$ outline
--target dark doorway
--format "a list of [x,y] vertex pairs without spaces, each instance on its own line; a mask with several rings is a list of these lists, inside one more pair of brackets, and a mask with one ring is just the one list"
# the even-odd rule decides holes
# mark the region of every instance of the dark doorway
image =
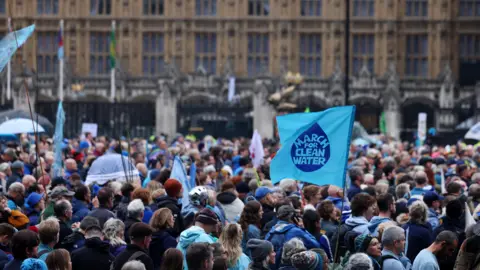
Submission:
[[429,104],[424,103],[420,102],[414,102],[402,107],[402,130],[401,135],[402,139],[410,141],[414,141],[418,128],[418,114],[423,112],[427,114],[427,130],[432,127],[435,127],[435,109]]

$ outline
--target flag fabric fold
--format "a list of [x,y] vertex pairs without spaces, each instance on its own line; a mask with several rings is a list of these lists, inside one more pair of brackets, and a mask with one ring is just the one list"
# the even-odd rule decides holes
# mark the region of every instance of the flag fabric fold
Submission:
[[254,167],[257,168],[263,164],[264,158],[264,150],[261,137],[257,130],[255,130],[252,137],[251,143],[249,148],[250,154],[251,159]]
[[53,136],[54,144],[54,148],[55,152],[54,152],[53,177],[57,177],[62,175],[62,164],[63,160],[62,155],[63,131],[65,119],[65,113],[63,109],[63,105],[61,100],[58,104],[56,119],[55,129],[54,138]]
[[190,190],[189,187],[188,179],[185,168],[180,158],[181,157],[175,156],[173,162],[173,164],[170,177],[177,180],[181,183],[183,188],[182,207],[186,207],[189,203],[189,199],[188,194]]
[[31,25],[27,27],[17,31],[8,33],[0,42],[0,73],[4,69],[18,48],[22,46],[33,33],[35,29],[35,25]]
[[63,38],[62,33],[63,29],[61,29],[59,30],[58,39],[58,51],[57,53],[59,61],[64,59],[64,51]]
[[382,112],[380,120],[379,127],[381,134],[382,134],[386,135],[387,133],[386,120],[385,116],[385,112]]
[[192,189],[196,186],[196,167],[195,162],[196,161],[192,160],[190,167],[189,177],[190,183],[189,189],[191,190]]
[[343,188],[345,184],[347,165],[351,136],[355,114],[355,106],[344,106],[342,107],[336,107],[320,112],[302,113],[290,114],[276,117],[280,139],[281,147],[271,162],[270,167],[270,175],[273,183],[277,183],[285,178],[289,178],[314,184],[319,185],[329,184],[338,186]]

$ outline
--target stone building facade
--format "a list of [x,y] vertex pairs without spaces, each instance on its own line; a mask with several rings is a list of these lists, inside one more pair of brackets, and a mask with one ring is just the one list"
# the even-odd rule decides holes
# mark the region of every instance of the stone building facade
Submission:
[[[293,96],[302,111],[306,106],[316,111],[344,103],[344,44],[345,0],[37,0],[0,1],[0,31],[7,32],[7,18],[12,17],[13,28],[17,29],[33,23],[37,26],[35,36],[18,51],[13,61],[13,81],[26,77],[25,66],[36,72],[30,79],[37,110],[58,100],[58,65],[56,56],[59,21],[64,20],[64,43],[66,62],[64,73],[65,106],[75,103],[145,103],[152,107],[152,118],[155,131],[170,134],[195,126],[199,117],[206,122],[246,122],[242,129],[258,129],[266,138],[273,135],[272,117],[276,114],[266,101],[267,96],[281,88],[286,71],[300,72],[305,79]],[[460,61],[477,61],[480,57],[480,30],[475,26],[480,16],[480,2],[468,0],[351,0],[350,93],[349,104],[357,104],[357,118],[370,132],[376,132],[381,113],[385,112],[388,133],[396,138],[415,130],[418,112],[428,112],[428,127],[436,127],[439,132],[450,132],[458,122],[470,116],[480,104],[477,98],[478,87],[458,87]],[[108,45],[112,22],[114,20],[117,47],[116,88],[115,100],[111,100],[108,60],[109,52]],[[13,83],[13,104],[17,107],[24,106],[22,83]],[[236,77],[236,96],[233,102],[226,101],[229,77]],[[2,73],[2,91],[6,91],[6,75]]]

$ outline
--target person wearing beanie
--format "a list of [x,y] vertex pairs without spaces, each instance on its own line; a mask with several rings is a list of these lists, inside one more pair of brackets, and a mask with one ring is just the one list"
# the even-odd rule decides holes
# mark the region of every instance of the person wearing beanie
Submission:
[[236,190],[238,194],[238,198],[243,202],[246,203],[245,199],[246,199],[250,191],[248,184],[246,182],[240,181],[240,182],[236,184]]
[[365,253],[369,256],[371,260],[375,270],[379,270],[382,268],[381,267],[378,261],[381,256],[381,245],[377,238],[371,236],[366,234],[363,234],[356,237],[354,242],[355,246],[355,251]]
[[279,247],[274,251],[277,253],[276,258],[276,263],[277,269],[280,264],[280,261],[282,253],[281,250],[286,242],[294,238],[299,238],[304,244],[307,249],[320,248],[320,245],[313,235],[311,235],[308,231],[298,226],[302,222],[302,218],[296,214],[295,209],[290,205],[284,205],[278,208],[277,217],[278,221],[275,226],[272,227],[265,237],[265,240],[270,241],[275,247]]
[[41,213],[45,208],[45,202],[43,197],[42,194],[41,194],[34,192],[27,197],[24,207],[25,205],[25,213],[29,219],[30,222],[29,225],[32,226],[39,224],[40,218],[39,218]]
[[24,260],[22,264],[20,269],[23,270],[48,270],[48,268],[46,264],[43,260],[31,258]]
[[181,233],[177,247],[181,251],[184,256],[184,270],[188,270],[186,259],[186,252],[189,246],[193,243],[214,243],[215,241],[213,237],[209,235],[215,231],[219,222],[217,215],[211,210],[206,207],[196,214],[194,226],[187,229]]
[[296,254],[301,252],[306,251],[306,249],[303,243],[300,239],[296,238],[294,238],[284,244],[281,257],[281,264],[279,270],[290,270],[295,268],[292,264],[291,257]]
[[315,252],[311,251],[305,251],[292,255],[291,260],[293,266],[297,269],[308,270],[310,270],[323,269],[318,267],[323,265],[323,259],[320,255]]
[[349,257],[347,264],[343,269],[346,270],[374,270],[372,263],[370,259],[367,254],[363,253],[356,253]]
[[276,254],[273,246],[271,242],[265,240],[255,239],[250,239],[247,243],[247,250],[250,252],[252,261],[249,267],[249,270],[270,270],[269,266],[275,263]]
[[166,194],[157,199],[156,204],[157,209],[163,208],[167,208],[171,210],[174,217],[175,221],[173,228],[169,229],[169,233],[175,238],[179,236],[181,232],[185,230],[185,223],[181,213],[182,208],[181,199],[183,196],[183,191],[182,184],[178,180],[170,178],[164,183],[164,187]]

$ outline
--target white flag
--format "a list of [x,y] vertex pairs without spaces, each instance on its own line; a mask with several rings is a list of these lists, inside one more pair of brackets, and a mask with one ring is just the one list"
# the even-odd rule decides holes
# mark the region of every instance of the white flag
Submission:
[[465,204],[465,230],[470,226],[476,224],[476,223],[470,211],[470,209],[466,201]]
[[255,130],[252,137],[251,143],[249,148],[250,154],[252,161],[254,167],[257,168],[261,165],[263,164],[264,158],[264,150],[261,137],[257,130]]
[[440,167],[441,181],[441,192],[442,194],[446,194],[447,193],[445,179],[443,168]]
[[230,77],[229,79],[228,96],[228,101],[230,102],[234,99],[235,93],[235,77]]

